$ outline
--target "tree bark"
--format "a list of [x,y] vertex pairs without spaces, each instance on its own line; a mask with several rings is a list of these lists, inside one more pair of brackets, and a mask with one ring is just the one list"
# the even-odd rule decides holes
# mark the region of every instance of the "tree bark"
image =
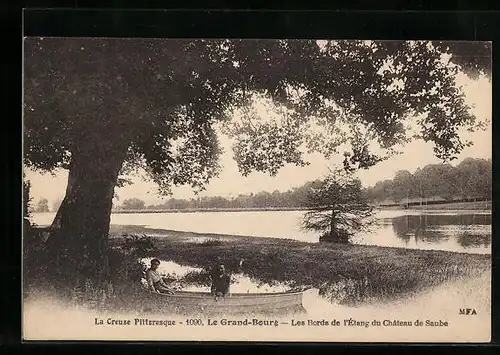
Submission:
[[333,238],[334,234],[336,225],[335,216],[335,211],[334,207],[332,207],[332,211],[330,221],[330,234]]
[[101,150],[73,155],[69,173],[66,194],[52,225],[53,229],[47,245],[50,253],[56,277],[62,281],[68,278],[73,278],[81,280],[90,279],[96,284],[100,284],[107,279],[108,274],[107,255],[109,228],[113,196],[117,178],[125,157],[125,149],[119,152],[105,152]]
[[331,206],[330,226],[330,230],[329,234],[328,234],[322,238],[323,240],[338,243],[349,243],[349,239],[347,234],[346,233],[346,232],[341,229],[339,230],[337,227],[337,216],[336,209],[335,211],[336,206]]
[[68,198],[72,196],[73,186],[74,188],[76,177],[76,170],[71,168],[72,165],[70,165],[69,173],[68,176],[68,180],[65,195],[58,209],[53,221],[51,225],[51,229],[57,229],[61,228],[61,219],[62,211],[63,211],[67,208],[67,204]]

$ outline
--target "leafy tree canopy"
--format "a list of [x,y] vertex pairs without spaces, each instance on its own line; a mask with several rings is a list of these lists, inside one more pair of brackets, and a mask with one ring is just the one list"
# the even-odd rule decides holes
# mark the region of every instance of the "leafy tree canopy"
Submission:
[[[216,132],[218,128],[234,138],[233,153],[242,174],[258,171],[274,174],[286,164],[306,165],[304,153],[312,150],[328,156],[345,152],[345,168],[350,170],[369,167],[390,155],[396,145],[416,136],[433,143],[436,155],[443,159],[453,159],[468,143],[458,135],[463,128],[476,129],[479,123],[473,115],[455,78],[462,71],[474,75],[488,71],[490,44],[467,42],[449,44],[437,42],[330,41],[298,40],[187,40],[84,38],[27,38],[24,42],[24,156],[27,167],[48,172],[61,167],[69,169],[66,195],[52,224],[53,229],[47,247],[57,270],[73,280],[78,273],[103,282],[109,273],[105,256],[114,188],[129,183],[122,175],[142,167],[165,194],[174,185],[189,184],[198,191],[219,172],[218,158],[222,150]],[[414,135],[408,135],[410,125],[416,126]]]
[[413,199],[423,199],[442,198],[446,199],[467,198],[491,198],[492,186],[492,159],[467,158],[455,166],[448,164],[429,164],[418,169],[412,174],[407,171],[398,171],[393,179],[378,182],[375,186],[367,188],[366,192],[369,199],[374,202],[383,202],[389,200],[396,202],[405,201]]
[[143,200],[136,198],[128,198],[130,199],[125,199],[122,204],[121,208],[127,210],[132,210],[136,209],[137,210],[144,209],[145,207],[145,203]]
[[[419,137],[434,143],[436,155],[444,159],[454,158],[466,144],[458,135],[459,127],[475,128],[478,122],[471,113],[455,80],[456,73],[463,71],[472,77],[490,74],[491,43],[462,42],[313,41],[309,40],[212,40],[27,38],[25,42],[24,87],[25,161],[29,167],[44,171],[70,167],[71,160],[80,159],[93,161],[93,169],[105,175],[106,157],[114,157],[117,151],[127,151],[122,173],[141,165],[165,193],[171,185],[189,184],[200,190],[219,170],[217,158],[221,152],[216,133],[217,122],[224,123],[225,132],[235,137],[234,155],[241,172],[247,174],[253,170],[274,174],[287,163],[304,165],[303,151],[318,151],[328,156],[344,149],[346,168],[366,168],[383,159],[385,155],[373,152],[367,142],[375,141],[390,154],[392,146],[408,139],[406,122],[412,121],[420,128]],[[272,113],[262,112],[259,105]],[[348,135],[341,127],[347,126]]]

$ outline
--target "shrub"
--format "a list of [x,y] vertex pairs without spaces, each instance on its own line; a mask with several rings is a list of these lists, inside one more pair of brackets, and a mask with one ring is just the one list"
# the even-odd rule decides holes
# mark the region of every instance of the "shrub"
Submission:
[[122,250],[138,258],[142,258],[150,255],[153,251],[157,249],[154,238],[144,235],[140,236],[134,235],[125,235],[125,239],[121,247]]

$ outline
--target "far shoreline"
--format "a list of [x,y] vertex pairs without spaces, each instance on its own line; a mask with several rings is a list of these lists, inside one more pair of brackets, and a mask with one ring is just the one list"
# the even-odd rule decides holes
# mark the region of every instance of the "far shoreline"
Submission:
[[[188,213],[211,212],[271,212],[275,211],[278,212],[289,211],[304,212],[310,210],[305,207],[250,207],[248,208],[197,208],[175,209],[141,209],[119,210],[113,210],[111,214],[138,214],[161,213]],[[469,212],[479,211],[483,212],[487,211],[491,212],[491,201],[480,201],[474,202],[470,201],[468,202],[458,202],[438,203],[418,205],[412,206],[408,208],[404,208],[401,206],[374,206],[374,209],[380,211],[392,211],[396,210],[425,212],[429,211],[444,210],[471,211]]]

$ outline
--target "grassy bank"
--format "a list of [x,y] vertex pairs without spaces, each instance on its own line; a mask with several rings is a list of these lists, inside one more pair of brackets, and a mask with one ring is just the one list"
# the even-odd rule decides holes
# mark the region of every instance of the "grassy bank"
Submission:
[[[311,286],[319,289],[320,293],[337,302],[348,304],[355,304],[365,302],[375,302],[399,298],[413,294],[443,283],[466,277],[475,277],[490,269],[490,256],[438,251],[430,251],[355,245],[347,245],[323,243],[307,243],[283,239],[246,237],[156,230],[146,230],[139,226],[111,226],[112,245],[120,245],[123,234],[156,235],[162,234],[163,238],[155,238],[156,250],[152,256],[165,260],[173,261],[179,264],[204,268],[211,265],[220,257],[230,272],[243,272],[251,277],[264,282],[287,282],[297,286]],[[238,269],[238,262],[243,259],[242,270]]]

